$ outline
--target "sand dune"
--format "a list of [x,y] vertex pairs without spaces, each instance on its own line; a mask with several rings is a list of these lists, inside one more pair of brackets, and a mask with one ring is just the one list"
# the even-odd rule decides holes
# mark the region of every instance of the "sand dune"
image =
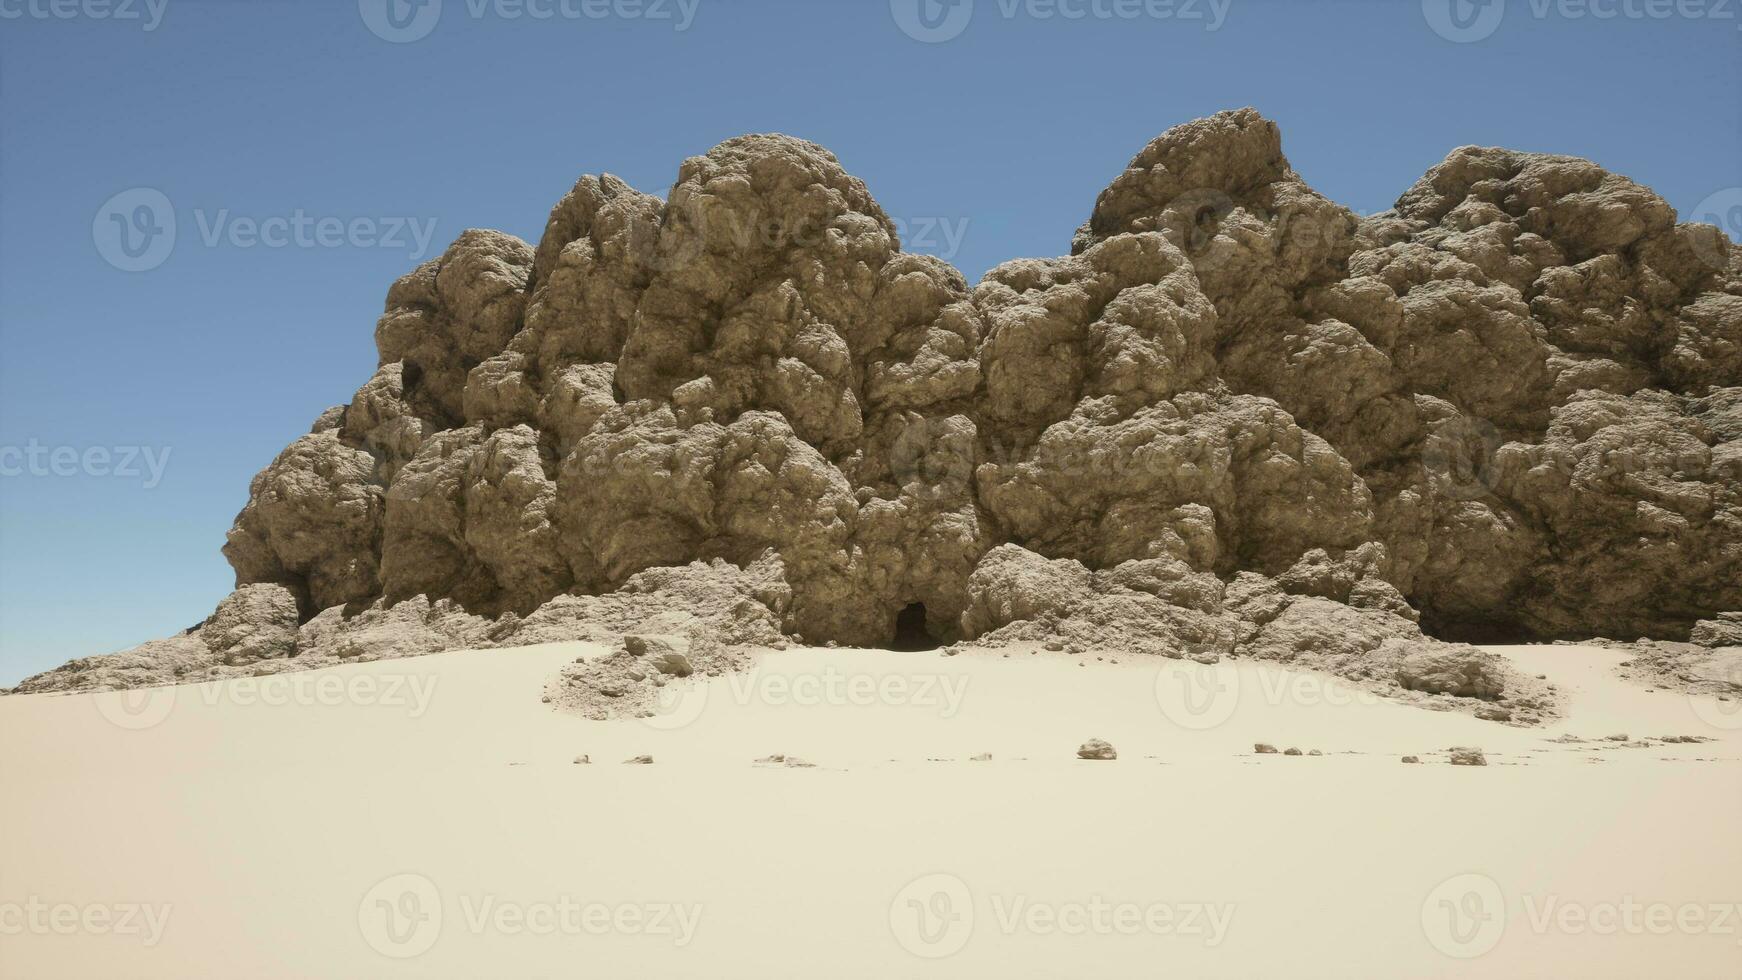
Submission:
[[[1575,647],[1493,648],[1567,693],[1567,717],[1546,729],[1520,729],[1385,701],[1328,678],[1267,667],[1107,661],[1017,649],[960,655],[803,649],[766,654],[756,672],[679,685],[652,719],[592,723],[538,708],[539,690],[564,662],[602,649],[570,644],[427,657],[147,692],[1,699],[0,976],[150,977],[893,976],[1736,977],[1742,968],[1742,725],[1736,704],[1640,689],[1612,677],[1616,653]],[[1117,762],[1078,761],[1074,749],[1093,735],[1117,746]],[[1486,768],[1447,765],[1450,746],[1482,747]],[[1256,741],[1323,755],[1253,755]],[[752,761],[794,755],[810,768]]]

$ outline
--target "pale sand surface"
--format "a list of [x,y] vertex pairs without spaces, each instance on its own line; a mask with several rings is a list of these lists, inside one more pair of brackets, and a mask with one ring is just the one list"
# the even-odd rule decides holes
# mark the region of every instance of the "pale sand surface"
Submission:
[[[0,698],[0,977],[382,977],[1742,977],[1742,747],[1735,705],[1631,686],[1609,675],[1617,653],[1574,647],[1494,648],[1567,691],[1567,718],[1546,729],[1525,730],[1376,699],[1327,678],[1244,664],[1218,675],[1222,698],[1181,701],[1190,666],[997,651],[961,656],[802,649],[767,655],[757,673],[692,685],[662,718],[598,723],[557,715],[538,703],[543,683],[565,660],[602,649],[570,644],[364,664],[280,678],[263,692],[232,681],[141,695]],[[137,931],[30,925],[30,904],[118,914],[137,904],[165,917],[155,945]],[[663,919],[599,932],[559,913],[565,902]],[[1562,734],[1597,740],[1617,734],[1710,736],[1706,744],[1555,743]],[[1074,748],[1094,735],[1118,747],[1116,763],[1077,761]],[[1460,744],[1485,748],[1487,768],[1450,767],[1442,750]],[[1322,750],[1323,757],[1253,756],[1255,741]],[[751,765],[777,751],[815,762],[813,770]],[[1702,924],[1663,927],[1665,913]],[[654,766],[618,764],[646,752]]]

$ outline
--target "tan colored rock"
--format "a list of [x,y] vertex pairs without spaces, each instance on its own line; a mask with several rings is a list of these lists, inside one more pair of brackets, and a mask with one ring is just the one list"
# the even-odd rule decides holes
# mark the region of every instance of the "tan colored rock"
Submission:
[[1117,759],[1117,752],[1111,744],[1101,739],[1089,739],[1078,748],[1077,755],[1080,759],[1100,761],[1111,761]]
[[213,614],[199,629],[199,635],[213,655],[232,666],[292,656],[297,653],[297,633],[301,620],[298,597],[285,586],[268,583],[259,583],[240,587],[218,605]]
[[[903,622],[941,642],[1032,643],[1211,660],[1233,655],[1297,662],[1418,699],[1532,696],[1533,687],[1437,637],[1606,635],[1729,643],[1720,614],[1742,608],[1742,253],[1715,228],[1682,224],[1652,191],[1584,160],[1490,148],[1457,148],[1382,213],[1361,218],[1310,189],[1288,163],[1276,124],[1247,108],[1180,125],[1147,144],[1098,197],[1068,256],[1008,261],[973,285],[942,260],[903,253],[893,221],[827,149],[783,135],[740,136],[684,163],[664,200],[608,176],[583,176],[552,209],[538,245],[475,229],[392,285],[376,329],[376,368],[347,405],[329,411],[257,476],[225,546],[239,590],[200,631],[27,681],[38,688],[125,686],[475,646],[648,634],[682,638],[694,673],[734,669],[740,644],[889,644]],[[657,685],[681,678],[625,655],[546,692],[559,709],[647,711]]]
[[1443,646],[1437,649],[1416,651],[1407,654],[1397,668],[1396,677],[1399,684],[1407,690],[1436,694],[1449,694],[1457,697],[1492,698],[1505,692],[1504,661],[1473,647]]

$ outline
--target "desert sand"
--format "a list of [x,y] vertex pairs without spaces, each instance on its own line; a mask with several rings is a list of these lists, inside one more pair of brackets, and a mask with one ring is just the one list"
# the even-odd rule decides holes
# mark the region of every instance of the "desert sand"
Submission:
[[[674,683],[655,717],[592,722],[537,705],[545,681],[571,659],[606,655],[600,644],[449,653],[167,689],[0,699],[0,974],[9,977],[984,977],[1737,977],[1742,959],[1742,705],[1636,686],[1613,675],[1620,653],[1572,646],[1488,648],[1562,691],[1565,717],[1543,728],[1518,728],[1380,699],[1328,676],[1242,662],[1211,668],[1141,657],[1118,662],[1019,648],[956,655],[806,648],[764,653],[751,673]],[[1075,749],[1093,736],[1117,747],[1117,761],[1079,761]],[[1452,746],[1482,748],[1485,768],[1449,765]],[[1256,755],[1260,741],[1304,754]]]

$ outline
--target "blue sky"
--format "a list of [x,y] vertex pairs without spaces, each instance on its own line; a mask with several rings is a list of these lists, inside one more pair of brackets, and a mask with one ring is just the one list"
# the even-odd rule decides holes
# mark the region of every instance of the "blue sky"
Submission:
[[[829,145],[925,250],[948,256],[973,278],[1006,258],[1062,254],[1100,189],[1156,133],[1215,110],[1252,104],[1280,123],[1294,167],[1321,192],[1363,213],[1382,209],[1454,146],[1473,143],[1584,155],[1651,185],[1682,212],[1742,197],[1742,5],[1733,0],[1531,0],[1447,10],[1444,0],[1307,3],[1296,0],[927,0],[556,0],[450,0],[417,8],[386,0],[0,0],[0,685],[66,660],[168,634],[200,620],[233,584],[218,548],[254,474],[328,406],[344,402],[375,367],[371,333],[389,283],[434,251],[469,226],[497,227],[536,242],[550,207],[581,173],[608,171],[663,195],[682,160],[740,132],[784,131]],[[158,200],[177,225],[173,249],[138,252],[154,213],[137,208]]]

